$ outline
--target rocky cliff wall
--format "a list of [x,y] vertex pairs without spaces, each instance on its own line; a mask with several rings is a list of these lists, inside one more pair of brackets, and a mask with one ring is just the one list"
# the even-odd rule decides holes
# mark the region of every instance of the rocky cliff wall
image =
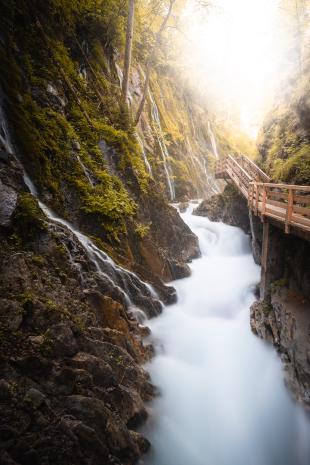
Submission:
[[[8,465],[134,464],[150,445],[135,429],[147,417],[144,403],[154,396],[155,391],[148,374],[141,367],[154,353],[147,341],[149,333],[144,321],[161,311],[162,303],[173,303],[176,297],[174,289],[162,283],[190,273],[186,262],[199,255],[198,241],[169,202],[165,162],[171,164],[167,138],[168,117],[173,118],[166,108],[164,125],[164,107],[173,105],[173,81],[169,78],[170,99],[162,107],[155,89],[157,76],[152,76],[152,88],[138,132],[132,128],[128,111],[120,106],[120,78],[117,66],[119,55],[115,47],[122,45],[123,17],[115,14],[118,1],[104,2],[102,11],[93,10],[95,2],[47,1],[0,2],[1,15],[0,50],[1,63],[0,128],[0,343],[1,347],[0,364],[0,463]],[[169,175],[178,195],[192,194],[196,175],[177,158],[186,143],[170,135],[170,144],[183,177],[174,169]],[[133,82],[139,67],[136,59],[130,89],[133,95],[129,111],[138,103]],[[195,167],[201,178],[204,164]],[[137,85],[136,92],[141,94],[141,80]],[[186,106],[181,92],[180,101]]]

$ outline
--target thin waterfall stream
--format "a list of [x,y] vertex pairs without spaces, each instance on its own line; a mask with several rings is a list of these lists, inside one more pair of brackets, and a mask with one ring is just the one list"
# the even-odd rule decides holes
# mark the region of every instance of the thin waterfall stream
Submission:
[[217,160],[219,157],[216,140],[215,137],[213,130],[212,130],[210,121],[208,121],[208,131],[211,143],[213,154],[214,155]]
[[163,314],[149,322],[152,332],[157,354],[148,367],[154,382],[160,390],[160,395],[150,406],[151,414],[147,425],[143,430],[152,443],[152,451],[143,463],[150,465],[310,465],[310,422],[303,408],[292,400],[285,386],[281,361],[274,348],[252,334],[249,321],[249,308],[254,299],[254,289],[260,278],[260,269],[253,261],[248,238],[240,229],[220,223],[214,223],[205,218],[192,215],[193,205],[181,216],[199,238],[202,257],[192,262],[192,276],[173,283],[178,293],[178,303],[163,310]]

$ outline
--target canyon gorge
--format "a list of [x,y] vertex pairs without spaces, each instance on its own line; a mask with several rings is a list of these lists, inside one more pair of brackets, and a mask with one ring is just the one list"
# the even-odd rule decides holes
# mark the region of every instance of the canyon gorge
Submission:
[[[244,82],[234,89],[234,76],[224,75],[220,96],[213,93],[212,57],[206,49],[203,67],[195,54],[209,37],[191,33],[188,25],[207,17],[203,27],[211,31],[232,7],[232,2],[160,1],[78,0],[0,0],[0,257],[0,465],[250,465],[310,465],[310,237],[305,227],[303,234],[269,221],[268,257],[264,257],[264,215],[257,214],[232,178],[216,176],[217,168],[230,154],[235,161],[244,154],[276,185],[304,186],[301,213],[307,228],[310,199],[310,99],[309,6],[307,0],[275,2],[276,7],[286,12],[284,32],[291,38],[288,74],[259,122],[259,133],[254,141],[250,121],[246,131],[233,103]],[[239,22],[241,9],[247,13],[247,1],[237,0],[234,6]],[[226,90],[232,95],[223,102]]]

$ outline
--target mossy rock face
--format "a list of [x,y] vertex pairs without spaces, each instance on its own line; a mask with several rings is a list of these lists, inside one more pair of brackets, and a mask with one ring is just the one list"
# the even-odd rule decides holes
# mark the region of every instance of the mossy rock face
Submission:
[[305,69],[302,74],[297,77],[294,83],[289,103],[284,95],[282,99],[280,94],[277,105],[267,117],[260,135],[258,141],[259,152],[261,165],[266,172],[271,175],[274,180],[295,184],[306,185],[310,185],[310,135],[309,112],[309,95],[310,91],[309,84],[309,70]]
[[37,201],[30,193],[24,193],[19,195],[16,207],[13,214],[13,227],[15,232],[22,240],[27,242],[36,239],[40,234],[46,230],[46,224],[44,220],[44,216],[39,206]]

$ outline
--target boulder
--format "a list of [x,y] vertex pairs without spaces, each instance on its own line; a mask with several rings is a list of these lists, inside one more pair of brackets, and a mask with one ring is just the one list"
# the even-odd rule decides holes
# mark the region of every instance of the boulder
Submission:
[[78,349],[77,342],[71,329],[69,324],[64,323],[60,323],[53,326],[50,330],[50,335],[53,341],[53,352],[55,356],[62,357],[68,357],[72,356],[77,353]]
[[115,377],[109,364],[100,358],[90,354],[83,352],[78,352],[69,362],[71,366],[77,368],[85,370],[91,374],[94,382],[96,384],[104,387],[116,385]]
[[17,202],[17,198],[18,196],[16,191],[12,188],[6,185],[0,180],[0,226],[7,226],[10,224],[11,218],[16,206]]
[[46,399],[44,394],[38,390],[34,388],[30,388],[26,393],[25,398],[25,400],[31,404],[34,408],[38,408],[42,405],[45,400]]

